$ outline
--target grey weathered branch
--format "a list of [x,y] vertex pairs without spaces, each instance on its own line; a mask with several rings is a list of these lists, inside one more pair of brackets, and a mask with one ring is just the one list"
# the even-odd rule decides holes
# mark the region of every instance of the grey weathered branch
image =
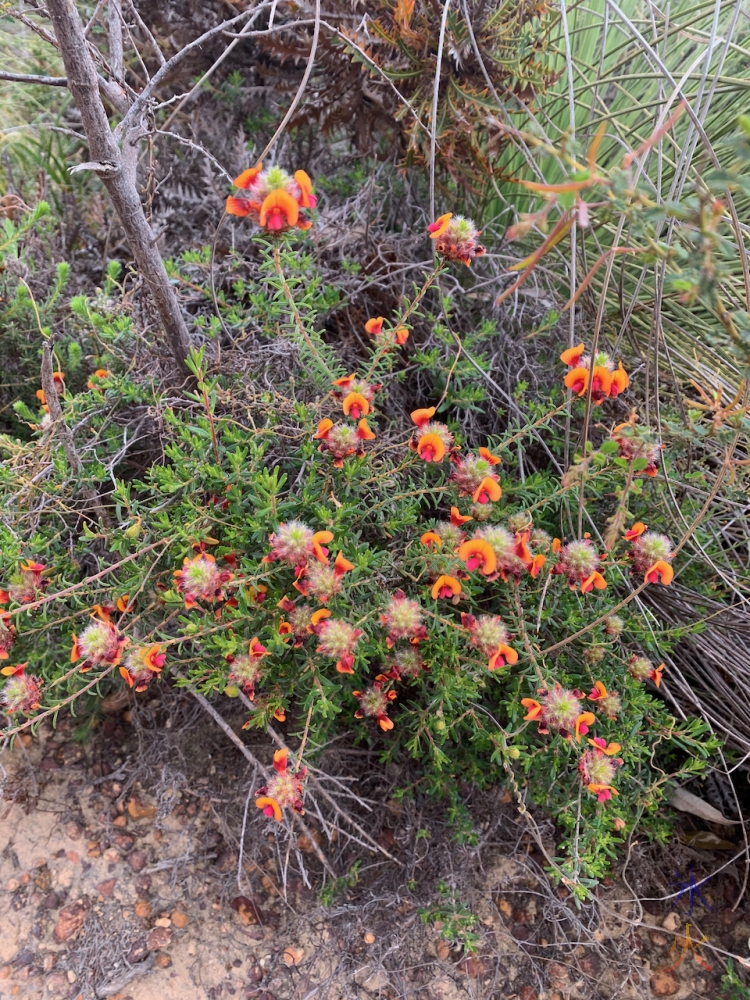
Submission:
[[65,67],[69,87],[81,116],[88,143],[92,163],[102,167],[98,172],[109,194],[124,231],[139,272],[149,289],[155,303],[174,358],[184,375],[190,375],[186,362],[190,347],[188,330],[174,289],[169,280],[162,257],[155,245],[154,235],[146,218],[136,184],[137,142],[144,133],[138,116],[131,117],[131,126],[121,131],[122,148],[113,134],[99,90],[100,83],[84,34],[84,29],[73,0],[49,0],[47,7]]
[[0,80],[14,82],[29,84],[39,84],[56,87],[67,87],[68,82],[66,77],[50,77],[42,75],[12,73],[4,71],[0,71]]

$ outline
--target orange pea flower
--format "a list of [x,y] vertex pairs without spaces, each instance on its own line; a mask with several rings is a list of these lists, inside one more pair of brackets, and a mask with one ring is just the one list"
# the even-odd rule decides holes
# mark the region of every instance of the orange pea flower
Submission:
[[594,588],[600,591],[606,589],[607,585],[605,578],[599,571],[593,571],[581,584],[581,593],[589,593]]
[[432,531],[427,531],[420,537],[420,542],[428,548],[432,548],[433,547],[438,548],[442,546],[442,540],[436,532]]
[[531,565],[529,568],[529,572],[532,578],[536,579],[545,563],[546,560],[544,554],[538,554],[533,557]]
[[473,494],[474,503],[485,504],[490,501],[496,502],[502,496],[502,489],[496,480],[488,476],[484,478]]
[[612,756],[621,751],[622,748],[620,744],[616,742],[610,742],[609,744],[602,738],[598,737],[593,739],[589,739],[588,743],[598,749],[607,756]]
[[453,213],[449,212],[439,217],[436,221],[427,226],[431,239],[437,239],[445,233],[453,216]]
[[343,411],[346,416],[350,415],[356,420],[367,415],[370,411],[370,403],[363,395],[357,392],[351,392],[344,397],[342,405]]
[[521,698],[521,704],[528,710],[526,715],[524,717],[524,721],[534,721],[540,718],[543,712],[543,707],[541,703],[536,700],[529,698]]
[[452,506],[450,512],[451,516],[450,520],[452,525],[459,527],[474,519],[470,516],[466,515],[461,515],[456,507]]
[[365,324],[365,331],[369,334],[376,337],[382,333],[382,328],[385,321],[385,317],[379,316],[380,317],[369,318]]
[[512,665],[518,662],[518,654],[516,650],[505,644],[500,644],[497,650],[490,658],[488,666],[490,671],[496,670],[507,664]]
[[357,437],[362,440],[374,440],[376,436],[369,426],[366,420],[363,418],[358,421]]
[[281,810],[285,807],[289,808],[301,815],[304,815],[303,802],[304,787],[303,782],[307,772],[305,766],[295,773],[288,768],[288,749],[283,748],[275,752],[273,762],[275,773],[266,787],[259,789],[256,795],[256,806],[262,810],[266,816],[280,822],[283,814]]
[[491,545],[482,539],[476,538],[464,542],[458,549],[458,556],[466,565],[469,571],[479,570],[485,577],[490,575],[496,570],[496,555]]
[[428,407],[430,408],[415,409],[410,415],[413,422],[420,430],[429,423],[436,411],[436,407]]
[[573,368],[577,368],[585,350],[583,342],[577,346],[566,349],[560,356],[560,360],[569,367]]
[[645,572],[645,582],[654,584],[659,583],[665,585],[669,585],[672,581],[674,577],[674,569],[669,563],[663,560],[659,560]]
[[501,464],[502,460],[499,456],[496,456],[490,452],[487,448],[483,447],[479,447],[478,451],[479,455],[487,461],[492,465]]
[[462,590],[460,582],[452,576],[444,574],[439,577],[434,584],[431,591],[432,598],[436,600],[440,598],[451,598],[456,604]]
[[99,382],[103,380],[111,377],[112,373],[105,369],[99,369],[96,370],[87,382],[87,387],[92,390],[100,388]]
[[396,342],[399,346],[403,346],[407,341],[409,337],[409,331],[404,325],[398,325],[394,331]]
[[631,541],[643,534],[647,530],[647,526],[642,522],[636,522],[623,536],[623,540]]
[[445,445],[440,437],[437,433],[432,432],[420,436],[417,446],[417,451],[419,455],[424,461],[428,462],[432,461],[438,463],[442,461],[446,451]]
[[574,730],[576,741],[580,743],[580,738],[588,732],[588,727],[596,722],[596,718],[594,714],[590,712],[583,712],[577,717]]
[[281,189],[277,189],[270,192],[263,201],[259,215],[259,224],[268,230],[277,232],[296,225],[299,217],[299,203],[285,191]]

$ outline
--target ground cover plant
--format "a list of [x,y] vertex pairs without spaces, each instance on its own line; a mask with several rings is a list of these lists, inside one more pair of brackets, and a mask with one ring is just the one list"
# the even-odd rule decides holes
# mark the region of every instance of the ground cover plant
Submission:
[[[555,818],[554,848],[538,838],[548,876],[582,905],[639,836],[665,844],[673,831],[663,806],[676,790],[750,746],[750,724],[738,693],[750,671],[746,641],[750,279],[742,223],[747,208],[750,125],[733,104],[732,62],[746,38],[719,46],[715,32],[737,27],[733,13],[678,7],[675,50],[668,49],[672,25],[619,13],[615,31],[606,10],[399,4],[372,9],[372,29],[339,13],[266,13],[251,6],[216,14],[174,52],[149,12],[112,3],[113,20],[51,0],[47,10],[9,18],[36,33],[12,82],[59,94],[51,110],[24,112],[60,140],[40,150],[15,137],[5,151],[0,319],[12,368],[1,397],[0,650],[7,741],[69,711],[92,726],[101,698],[123,689],[142,696],[164,683],[187,689],[215,719],[243,705],[244,728],[268,734],[265,758],[256,758],[255,821],[289,843],[308,836],[330,889],[341,879],[326,856],[340,821],[355,842],[383,851],[362,825],[356,790],[341,794],[320,762],[338,744],[367,750],[384,774],[398,765],[405,777],[389,801],[440,800],[464,843],[479,837],[465,792],[506,787],[531,830],[541,809]],[[274,98],[261,108],[244,96],[242,71],[229,58],[245,37]],[[237,143],[179,115],[199,98],[241,131]],[[168,193],[172,171],[200,185],[187,222],[173,219]],[[708,55],[677,80],[687,30],[695,25]],[[73,238],[61,239],[67,202],[95,205]],[[301,50],[306,57],[290,88],[277,80]],[[335,69],[347,86],[315,87],[316,78]],[[27,175],[32,152],[46,178],[33,189]],[[170,91],[170,75],[182,62],[194,75]],[[209,64],[193,63],[202,31]],[[39,50],[49,20],[58,45]],[[348,119],[361,106],[371,109],[352,132]],[[77,107],[57,80],[64,71]]]

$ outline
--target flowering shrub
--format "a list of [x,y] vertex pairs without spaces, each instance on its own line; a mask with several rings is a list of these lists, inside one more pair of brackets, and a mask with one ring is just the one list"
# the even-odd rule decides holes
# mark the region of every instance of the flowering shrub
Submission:
[[[658,807],[667,781],[696,771],[712,743],[697,720],[677,721],[654,693],[662,677],[657,641],[628,604],[634,587],[667,586],[680,566],[678,547],[665,535],[635,519],[658,509],[649,500],[658,445],[631,422],[626,429],[606,407],[629,386],[627,374],[607,359],[566,352],[568,402],[554,389],[548,409],[581,414],[588,385],[612,436],[586,455],[586,531],[576,531],[565,512],[580,490],[579,476],[518,475],[516,447],[544,418],[493,440],[469,441],[454,411],[435,419],[442,400],[425,398],[406,429],[389,415],[387,390],[436,274],[453,261],[468,263],[482,253],[473,223],[446,215],[430,228],[439,257],[435,269],[397,315],[369,321],[371,353],[351,375],[315,330],[315,287],[296,249],[303,211],[315,206],[308,178],[260,168],[241,174],[226,209],[264,228],[262,280],[270,302],[301,357],[296,379],[242,395],[242,385],[207,373],[202,351],[190,358],[196,381],[183,406],[162,406],[166,459],[133,481],[118,480],[109,501],[114,527],[71,516],[64,542],[55,516],[24,517],[3,526],[1,654],[10,659],[1,696],[8,734],[84,694],[122,683],[141,693],[160,679],[193,686],[206,695],[249,698],[248,727],[282,726],[291,748],[304,732],[302,760],[277,750],[272,781],[257,791],[257,806],[272,821],[304,809],[306,766],[325,742],[342,733],[375,746],[384,761],[412,760],[411,794],[440,794],[460,813],[462,782],[509,782],[520,803],[538,803],[553,813],[560,830],[557,870],[579,893],[604,871],[617,843],[641,820],[659,833]],[[84,391],[60,396],[68,422],[97,424],[102,396],[113,406],[142,390],[106,358]],[[17,458],[2,471],[4,491],[16,491],[26,458]],[[60,458],[47,486],[66,494],[67,472]],[[94,573],[83,560],[95,542],[101,557]],[[226,402],[229,388],[244,402],[235,413]]]

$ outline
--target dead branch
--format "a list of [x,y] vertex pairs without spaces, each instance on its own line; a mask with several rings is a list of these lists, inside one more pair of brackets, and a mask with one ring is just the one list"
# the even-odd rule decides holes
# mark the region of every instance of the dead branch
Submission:
[[155,245],[154,235],[146,219],[136,185],[137,142],[143,133],[139,121],[133,119],[133,126],[124,130],[122,148],[118,144],[110,128],[107,114],[99,92],[99,81],[84,35],[83,25],[73,4],[62,0],[50,0],[49,11],[65,66],[70,89],[81,115],[89,146],[93,169],[100,175],[114,205],[139,270],[153,297],[175,361],[183,374],[190,375],[186,362],[190,347],[189,335],[175,291],[170,283],[162,257]]

